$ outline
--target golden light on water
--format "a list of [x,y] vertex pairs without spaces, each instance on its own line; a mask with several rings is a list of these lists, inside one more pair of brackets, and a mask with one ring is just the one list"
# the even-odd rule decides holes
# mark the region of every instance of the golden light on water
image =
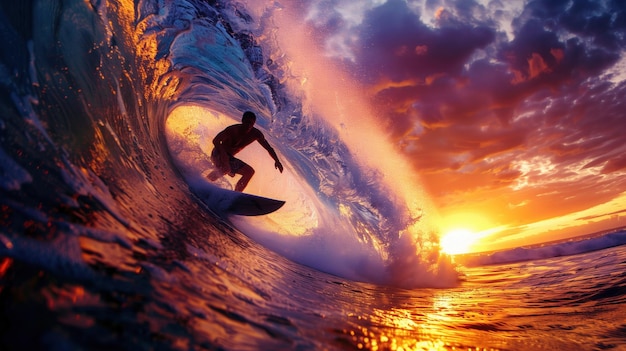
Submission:
[[[434,291],[434,295],[425,292],[423,296],[396,296],[403,301],[404,308],[396,307],[385,309],[374,308],[370,315],[360,315],[353,313],[348,313],[348,317],[358,324],[352,327],[341,331],[345,337],[344,341],[348,342],[361,350],[430,351],[474,350],[487,351],[494,351],[499,350],[497,341],[491,340],[485,340],[482,331],[470,328],[461,328],[471,322],[462,311],[467,308],[467,304],[490,302],[480,300],[474,301],[471,291],[464,292]],[[454,325],[460,329],[449,328]],[[368,322],[363,325],[364,319]],[[475,345],[485,345],[480,347]]]

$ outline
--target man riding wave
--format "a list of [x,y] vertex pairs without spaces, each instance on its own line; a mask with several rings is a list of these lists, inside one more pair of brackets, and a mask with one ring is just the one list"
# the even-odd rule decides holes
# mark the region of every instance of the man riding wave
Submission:
[[242,123],[229,126],[215,136],[213,140],[214,148],[211,154],[211,160],[217,168],[207,176],[209,180],[214,181],[225,174],[234,177],[236,173],[242,176],[237,183],[234,190],[242,193],[256,171],[252,167],[234,156],[252,142],[257,141],[262,147],[266,149],[275,162],[275,168],[283,173],[283,167],[275,151],[266,140],[262,132],[254,127],[256,120],[256,115],[250,111],[245,111],[242,117]]

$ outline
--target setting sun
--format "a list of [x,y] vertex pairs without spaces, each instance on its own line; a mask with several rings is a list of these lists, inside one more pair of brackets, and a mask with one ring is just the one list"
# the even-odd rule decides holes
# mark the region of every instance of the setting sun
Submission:
[[461,211],[448,214],[441,218],[440,225],[440,243],[441,251],[451,255],[467,253],[475,251],[477,245],[481,238],[491,233],[495,229],[486,229],[489,228],[494,228],[494,223],[484,214],[473,211]]
[[467,229],[454,229],[449,231],[440,238],[440,245],[443,252],[452,255],[456,254],[460,254],[469,252],[472,245],[476,240],[476,235],[471,231]]

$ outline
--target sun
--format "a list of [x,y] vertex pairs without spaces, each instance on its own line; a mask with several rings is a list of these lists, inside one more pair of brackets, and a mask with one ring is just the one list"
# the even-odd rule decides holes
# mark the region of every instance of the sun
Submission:
[[474,252],[480,244],[483,238],[496,232],[502,229],[502,226],[497,227],[488,214],[475,211],[460,210],[447,213],[440,218],[439,226],[441,235],[440,238],[440,247],[442,252],[447,254],[454,255]]
[[466,253],[470,251],[472,244],[477,240],[475,233],[467,229],[462,229],[453,229],[449,231],[440,238],[440,243],[441,251],[448,254],[452,255]]

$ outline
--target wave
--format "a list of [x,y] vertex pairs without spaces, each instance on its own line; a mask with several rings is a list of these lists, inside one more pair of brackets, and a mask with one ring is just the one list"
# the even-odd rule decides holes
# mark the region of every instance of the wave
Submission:
[[[257,124],[285,162],[285,173],[277,174],[263,149],[254,145],[240,152],[241,158],[251,163],[257,172],[245,191],[259,195],[286,200],[286,205],[279,211],[261,218],[230,218],[231,223],[258,242],[294,261],[326,272],[356,280],[407,286],[434,285],[455,285],[457,274],[447,256],[439,255],[435,236],[427,233],[409,233],[409,228],[419,221],[419,215],[413,215],[397,201],[381,179],[381,173],[364,166],[352,153],[336,131],[319,116],[304,112],[300,93],[289,90],[290,82],[302,79],[289,72],[286,62],[263,58],[266,50],[287,61],[284,54],[276,53],[278,49],[275,41],[258,42],[256,36],[271,38],[265,31],[273,30],[254,23],[243,7],[234,6],[219,15],[223,28],[204,21],[195,21],[184,34],[185,40],[174,39],[169,57],[178,71],[194,73],[168,117],[166,129],[170,150],[175,163],[193,192],[197,194],[216,192],[215,185],[208,182],[205,177],[214,167],[207,157],[212,147],[211,139],[223,128],[239,121],[242,111],[253,110],[259,116]],[[230,46],[227,53],[221,43],[228,40],[217,38],[226,35],[237,40],[238,46]],[[234,179],[221,179],[221,187],[233,189]],[[235,85],[229,79],[215,85],[214,77],[230,77]],[[227,65],[214,63],[226,56],[231,58]],[[160,23],[160,27],[172,24]]]
[[[0,154],[3,215],[0,254],[50,269],[61,260],[59,267],[74,266],[77,273],[87,270],[81,254],[80,237],[129,248],[140,243],[165,241],[168,235],[190,229],[182,218],[194,216],[204,224],[188,232],[186,236],[229,235],[222,219],[205,209],[192,194],[213,189],[202,175],[211,168],[207,146],[218,129],[237,120],[246,109],[257,112],[259,126],[285,162],[286,173],[276,178],[276,171],[258,166],[257,184],[250,183],[250,190],[267,196],[286,197],[285,211],[259,219],[229,218],[228,226],[237,228],[262,245],[298,263],[353,280],[410,287],[456,285],[459,275],[448,257],[439,253],[436,236],[423,225],[422,211],[409,209],[387,185],[380,171],[367,166],[351,152],[339,133],[321,116],[304,111],[302,93],[291,89],[289,82],[301,78],[289,72],[289,63],[269,34],[273,29],[255,22],[240,3],[193,1],[140,1],[135,4],[112,1],[90,2],[29,2],[15,8],[23,18],[40,20],[36,27],[14,20],[0,11],[4,43],[1,54],[0,81],[3,91]],[[228,255],[228,247],[211,247],[215,255]],[[273,51],[272,60],[264,56],[264,50]],[[248,158],[258,158],[253,148]]]
[[619,246],[626,244],[626,229],[620,229],[599,233],[590,237],[578,238],[574,238],[567,241],[549,244],[543,244],[538,246],[522,247],[490,253],[486,253],[462,255],[455,257],[456,261],[467,266],[477,266],[501,264],[512,263],[545,259],[557,257],[577,255]]
[[161,211],[162,203],[150,197],[172,193],[174,173],[168,165],[170,159],[159,156],[167,153],[165,138],[160,135],[172,97],[159,82],[163,82],[156,66],[147,64],[141,50],[149,45],[133,36],[135,21],[123,14],[130,9],[119,6],[120,13],[113,13],[114,4],[103,2],[71,2],[63,3],[26,1],[2,7],[0,14],[0,32],[4,41],[0,48],[0,106],[2,110],[0,148],[0,204],[2,208],[0,256],[9,257],[63,275],[84,278],[95,276],[84,257],[84,239],[88,239],[128,249],[138,234],[156,240],[162,228],[151,216],[154,211]]

